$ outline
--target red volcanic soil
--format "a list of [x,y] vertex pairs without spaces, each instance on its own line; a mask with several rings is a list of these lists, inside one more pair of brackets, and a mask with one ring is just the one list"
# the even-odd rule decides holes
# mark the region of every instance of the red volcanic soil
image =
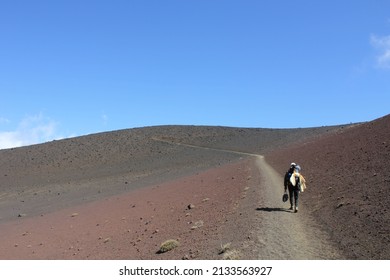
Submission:
[[[223,259],[219,253],[221,245],[232,243],[231,247],[240,249],[241,258],[255,258],[259,255],[244,244],[256,244],[255,236],[247,233],[255,231],[252,215],[258,206],[256,200],[261,194],[261,175],[253,157],[229,151],[266,155],[266,159],[282,176],[292,160],[300,163],[308,183],[308,190],[302,196],[303,209],[321,225],[345,257],[352,259],[389,259],[389,203],[386,195],[389,188],[390,116],[375,121],[356,125],[298,129],[262,129],[188,126],[174,126],[152,127],[109,132],[14,149],[0,150],[0,259]],[[172,251],[157,255],[160,244],[169,239],[179,240],[180,245]]]
[[[216,168],[177,180],[136,190],[120,195],[31,218],[5,223],[0,226],[2,237],[0,244],[0,259],[213,259],[217,258],[220,244],[214,240],[223,240],[224,236],[223,227],[236,207],[237,197],[244,193],[250,179],[247,160],[230,164],[222,168]],[[164,254],[158,254],[160,243],[170,239],[179,240],[180,247]]]
[[283,175],[291,161],[299,163],[303,168],[303,172],[308,182],[308,189],[303,196],[304,202],[313,215],[329,233],[333,240],[337,241],[339,247],[349,259],[390,259],[390,203],[389,199],[390,183],[390,117],[389,115],[374,121],[352,126],[308,142],[294,145],[283,149],[276,150],[266,155],[267,160]]

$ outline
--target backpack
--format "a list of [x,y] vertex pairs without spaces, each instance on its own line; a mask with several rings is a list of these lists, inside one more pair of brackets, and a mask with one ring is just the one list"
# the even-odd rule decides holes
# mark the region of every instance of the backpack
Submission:
[[296,172],[294,172],[290,177],[290,181],[293,186],[299,188],[297,189],[301,189],[300,178],[300,174]]

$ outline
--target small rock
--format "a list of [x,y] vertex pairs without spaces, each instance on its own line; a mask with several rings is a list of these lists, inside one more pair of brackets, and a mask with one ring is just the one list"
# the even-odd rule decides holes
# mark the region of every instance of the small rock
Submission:
[[74,213],[70,216],[73,218],[78,216],[79,214],[78,213]]
[[195,208],[195,205],[191,204],[190,204],[186,207],[190,210]]
[[201,219],[200,221],[195,222],[194,226],[191,227],[192,230],[197,229],[203,227],[204,223]]

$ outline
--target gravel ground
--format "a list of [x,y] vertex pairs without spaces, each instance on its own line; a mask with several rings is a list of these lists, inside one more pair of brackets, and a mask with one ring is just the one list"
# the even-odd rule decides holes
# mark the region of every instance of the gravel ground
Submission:
[[[389,163],[390,116],[375,121],[356,125],[300,129],[266,129],[184,126],[151,127],[109,132],[14,149],[0,150],[0,229],[4,236],[0,242],[0,259],[216,259],[228,257],[220,253],[221,246],[230,244],[232,255],[241,258],[284,258],[280,251],[260,256],[261,244],[259,234],[266,229],[266,215],[273,215],[275,222],[292,213],[281,211],[264,211],[260,209],[283,209],[277,202],[265,206],[264,202],[278,198],[277,190],[266,198],[264,194],[269,174],[258,166],[256,157],[236,152],[265,155],[265,159],[276,171],[275,183],[281,178],[291,161],[295,161],[302,165],[304,174],[308,181],[308,190],[302,196],[303,213],[298,213],[303,227],[317,228],[322,242],[329,248],[336,244],[337,250],[330,254],[305,255],[311,258],[389,259],[389,219],[387,193],[390,180],[387,172]],[[164,254],[157,254],[160,244],[167,239],[177,239],[181,245],[177,248]],[[286,258],[302,258],[298,254]]]

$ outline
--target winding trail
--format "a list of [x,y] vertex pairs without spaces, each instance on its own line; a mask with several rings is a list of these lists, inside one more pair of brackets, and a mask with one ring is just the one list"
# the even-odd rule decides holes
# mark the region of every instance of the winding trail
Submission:
[[[252,251],[255,251],[258,259],[292,260],[341,259],[345,259],[336,246],[331,240],[329,234],[323,230],[316,220],[315,221],[305,208],[304,203],[300,203],[300,212],[294,213],[288,209],[289,203],[284,204],[281,200],[283,192],[283,179],[266,161],[264,156],[260,155],[237,151],[213,148],[180,143],[158,139],[152,140],[194,148],[211,150],[253,157],[256,162],[256,166],[260,174],[260,183],[256,192],[257,196],[256,203],[252,208],[257,210],[253,217],[252,226],[253,235],[257,238],[252,244]],[[305,194],[301,194],[303,199]]]

